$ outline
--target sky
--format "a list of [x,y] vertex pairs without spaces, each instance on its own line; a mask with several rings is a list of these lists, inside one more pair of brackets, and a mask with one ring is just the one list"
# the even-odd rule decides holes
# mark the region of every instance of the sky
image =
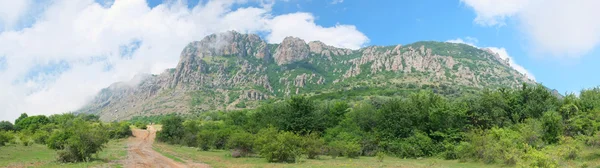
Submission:
[[600,85],[600,78],[594,75],[600,71],[600,19],[600,10],[595,9],[600,3],[595,0],[408,0],[401,1],[393,0],[368,1],[364,0],[17,0],[0,0],[0,120],[13,120],[21,113],[25,112],[31,115],[63,113],[76,110],[93,98],[97,92],[115,82],[129,80],[139,73],[159,74],[166,69],[175,67],[184,46],[209,34],[233,30],[244,33],[257,33],[269,43],[278,43],[288,36],[299,37],[307,41],[319,40],[333,46],[354,49],[375,45],[409,44],[417,41],[432,40],[467,44],[480,48],[487,48],[510,60],[510,65],[515,69],[542,84],[563,93],[575,92]]

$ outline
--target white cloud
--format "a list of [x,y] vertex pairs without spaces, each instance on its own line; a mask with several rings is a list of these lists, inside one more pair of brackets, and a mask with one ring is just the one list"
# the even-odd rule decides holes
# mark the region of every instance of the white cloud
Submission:
[[[13,27],[17,22],[26,12],[31,3],[31,0],[0,0],[0,26],[5,28],[3,29],[9,29]],[[0,30],[2,30],[1,27]]]
[[508,60],[509,66],[513,67],[512,68],[520,73],[525,75],[530,79],[535,81],[535,76],[522,66],[516,63],[516,62],[508,53],[505,48],[491,47],[479,47],[475,45],[478,41],[478,39],[471,37],[466,37],[465,39],[459,38],[451,40],[447,40],[446,42],[455,43],[460,43],[469,45],[477,48],[484,49],[488,49],[493,52],[498,54],[500,58],[504,60]]
[[331,4],[339,4],[344,2],[344,0],[332,0]]
[[[314,24],[314,16],[309,13],[294,13],[292,14],[281,15],[270,20],[269,24],[271,28],[271,34],[267,36],[267,40],[272,43],[279,43],[287,36],[293,34],[297,37],[301,38],[308,42],[318,40],[329,45],[346,48],[357,49],[364,45],[369,40],[366,36],[356,29],[356,27],[351,25],[342,25],[338,24],[333,27],[324,27]],[[344,37],[346,38],[339,38]]]
[[480,25],[489,26],[498,26],[505,25],[506,19],[511,18],[517,21],[519,29],[525,33],[532,44],[538,52],[545,53],[549,53],[556,56],[566,56],[575,57],[584,55],[594,49],[600,42],[600,21],[597,17],[600,13],[598,9],[600,5],[600,1],[594,0],[574,0],[570,1],[560,0],[460,0],[464,3],[474,9],[477,16],[474,21]]
[[[261,1],[259,6],[236,8],[245,4],[249,0],[214,0],[203,3],[190,10],[183,1],[173,1],[150,8],[145,0],[108,0],[100,4],[92,0],[55,0],[41,11],[37,11],[40,15],[29,28],[18,30],[6,30],[0,33],[0,57],[3,57],[3,66],[0,70],[0,86],[4,91],[0,93],[0,120],[12,120],[23,112],[34,114],[52,114],[76,110],[95,95],[100,89],[118,81],[126,81],[139,73],[159,73],[168,68],[173,68],[177,64],[181,50],[191,41],[200,40],[209,34],[231,30],[247,33],[265,33],[269,42],[281,41],[280,37],[295,36],[311,40],[319,40],[338,47],[358,48],[368,43],[368,38],[353,26],[347,25],[338,25],[331,27],[325,27],[314,24],[314,16],[306,13],[294,13],[283,15],[275,15],[271,13],[272,1]],[[16,23],[14,14],[0,13],[0,18]],[[123,58],[121,48],[136,49]],[[66,68],[57,69],[55,65],[59,61],[67,64]]]
[[455,43],[460,43],[465,44],[475,47],[477,46],[474,44],[478,43],[478,39],[476,38],[471,37],[467,37],[463,40],[462,38],[459,38],[451,40],[447,40],[446,42]]
[[505,48],[489,47],[485,47],[485,49],[488,49],[492,51],[493,52],[497,53],[500,57],[501,58],[505,60],[508,60],[509,65],[514,69],[522,74],[526,75],[528,78],[535,81],[535,76],[522,66],[516,63],[513,58],[508,53]]

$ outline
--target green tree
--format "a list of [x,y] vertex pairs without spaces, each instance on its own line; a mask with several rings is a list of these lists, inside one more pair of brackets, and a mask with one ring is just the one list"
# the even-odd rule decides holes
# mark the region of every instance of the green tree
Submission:
[[29,116],[25,113],[23,113],[15,120],[14,124],[15,122],[15,124],[24,119],[28,117]]
[[[238,131],[232,134],[227,142],[227,148],[233,150],[232,155],[234,157],[244,157],[248,156],[252,153],[254,146],[254,142],[255,136],[247,132],[243,131]],[[240,155],[235,156],[234,152],[236,152]]]
[[557,112],[553,111],[549,111],[544,113],[542,120],[544,131],[543,139],[547,142],[550,143],[555,143],[559,141],[560,136],[562,136],[563,132],[563,126],[562,119],[561,115]]
[[0,131],[10,131],[14,130],[14,125],[8,121],[0,121]]
[[320,119],[321,117],[316,115],[316,111],[314,103],[309,98],[299,96],[295,96],[287,101],[286,106],[282,106],[286,109],[282,109],[283,113],[279,115],[281,115],[280,129],[297,133],[306,133],[315,131],[320,132],[324,130],[324,126]]
[[90,161],[92,155],[102,150],[109,139],[106,135],[108,134],[107,129],[101,124],[94,124],[78,118],[69,123],[62,128],[53,132],[48,141],[48,147],[52,149],[58,150],[58,160],[62,162],[71,162]]
[[49,123],[50,122],[48,118],[46,116],[42,115],[37,115],[39,116],[32,116],[28,117],[18,120],[20,122],[15,123],[15,128],[18,130],[28,130],[32,132],[34,132],[39,129],[44,125]]
[[184,134],[184,129],[182,124],[183,120],[180,116],[172,115],[165,117],[161,122],[162,126],[162,130],[158,132],[156,136],[158,141],[165,142],[173,144],[175,144],[179,143],[181,139]]
[[291,132],[284,131],[280,132],[273,128],[274,127],[271,127],[260,130],[256,138],[255,144],[259,154],[270,162],[295,162],[302,152],[301,147],[301,138],[297,135]]

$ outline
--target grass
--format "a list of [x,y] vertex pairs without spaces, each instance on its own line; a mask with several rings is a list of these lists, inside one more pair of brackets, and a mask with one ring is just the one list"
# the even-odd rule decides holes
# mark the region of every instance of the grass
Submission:
[[193,148],[181,146],[170,145],[162,143],[154,143],[154,149],[164,154],[168,154],[174,157],[196,162],[199,163],[205,163],[216,168],[225,167],[244,168],[249,167],[253,168],[258,167],[263,167],[267,168],[274,167],[289,167],[293,168],[298,167],[324,168],[333,167],[365,168],[384,167],[408,167],[412,168],[427,167],[454,168],[468,168],[491,167],[501,167],[498,165],[491,165],[473,162],[461,163],[455,160],[447,160],[431,158],[417,159],[404,159],[393,157],[385,157],[384,162],[377,162],[376,157],[361,157],[357,159],[351,159],[340,157],[333,159],[327,156],[322,156],[321,159],[315,160],[310,160],[302,157],[299,162],[290,164],[282,163],[269,163],[263,158],[256,157],[244,158],[232,158],[228,151],[201,151],[196,148]]
[[75,163],[67,163],[69,164],[61,163],[56,161],[57,156],[56,151],[49,149],[43,145],[35,144],[28,146],[24,146],[15,144],[11,144],[0,148],[0,167],[46,167],[67,168],[74,167],[72,168],[87,167],[123,167],[117,161],[125,158],[127,154],[126,138],[119,140],[111,140],[102,151],[95,156],[96,159],[89,162]]
[[183,160],[169,153],[164,152],[160,149],[159,148],[153,147],[153,151],[154,150],[164,156],[173,160],[177,162],[184,163],[186,163]]

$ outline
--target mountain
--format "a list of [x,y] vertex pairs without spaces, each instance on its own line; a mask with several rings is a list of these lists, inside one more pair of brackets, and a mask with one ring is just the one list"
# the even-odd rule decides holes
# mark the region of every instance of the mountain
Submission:
[[385,96],[394,96],[403,95],[421,89],[432,89],[436,92],[450,96],[480,90],[484,88],[517,87],[524,83],[536,83],[509,66],[508,60],[504,60],[491,51],[483,50],[464,44],[428,41],[405,45],[385,46],[372,46],[355,50],[333,47],[318,41],[306,42],[299,38],[287,37],[279,44],[269,44],[254,34],[242,34],[232,31],[207,36],[200,41],[191,42],[183,50],[176,68],[167,70],[157,75],[138,75],[130,81],[116,83],[100,91],[96,97],[78,112],[97,114],[104,120],[110,121],[126,119],[140,115],[153,115],[169,113],[187,113],[199,111],[247,108],[255,107],[261,102],[301,94],[323,99],[336,98],[360,98],[378,95]]

